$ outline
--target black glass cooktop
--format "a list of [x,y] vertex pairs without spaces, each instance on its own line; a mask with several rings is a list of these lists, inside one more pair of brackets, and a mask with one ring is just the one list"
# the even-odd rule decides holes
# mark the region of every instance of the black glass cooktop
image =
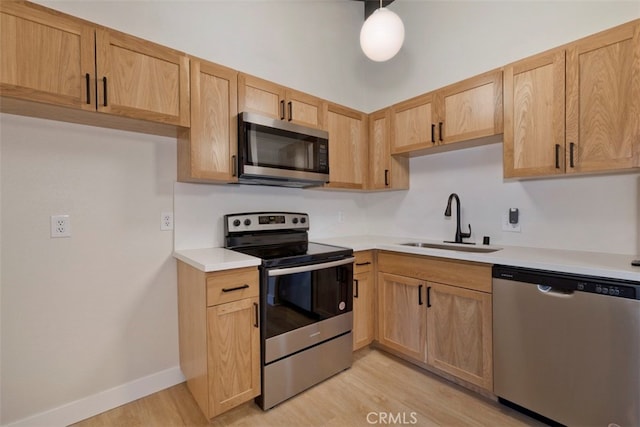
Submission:
[[261,264],[266,267],[301,265],[329,261],[333,259],[341,259],[352,255],[352,249],[337,246],[308,242],[300,242],[283,245],[270,245],[234,248],[233,250],[263,259]]

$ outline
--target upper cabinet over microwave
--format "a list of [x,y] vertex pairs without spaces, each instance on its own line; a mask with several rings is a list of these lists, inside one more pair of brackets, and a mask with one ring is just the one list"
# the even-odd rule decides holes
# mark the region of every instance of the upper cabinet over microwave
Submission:
[[323,128],[323,100],[301,92],[275,84],[275,83],[246,74],[240,73],[238,77],[238,87],[239,111],[253,112],[277,119],[300,125],[319,129]]

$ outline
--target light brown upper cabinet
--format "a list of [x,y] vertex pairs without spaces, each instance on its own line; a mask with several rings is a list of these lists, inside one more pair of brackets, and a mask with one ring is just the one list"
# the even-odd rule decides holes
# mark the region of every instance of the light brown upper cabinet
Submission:
[[567,173],[625,169],[640,166],[640,19],[631,23],[595,35],[571,44],[567,47],[566,68],[566,141],[568,148],[566,155]]
[[532,57],[507,66],[504,70],[504,177],[547,175],[564,173],[565,129],[564,113],[565,109],[565,51],[560,49]]
[[409,188],[409,160],[407,157],[391,156],[390,136],[391,109],[388,108],[369,114],[368,118],[369,122],[369,179],[368,188],[374,190],[388,189],[397,190]]
[[392,106],[392,154],[419,155],[434,152],[433,148],[440,147],[440,151],[454,147],[442,147],[447,144],[469,141],[476,143],[498,142],[497,136],[503,133],[502,76],[502,70],[494,70],[419,96]]
[[236,164],[237,148],[237,77],[238,73],[234,70],[196,58],[192,58],[190,67],[191,77],[191,127],[180,131],[178,138],[178,180],[188,182],[213,182],[225,183],[237,181]]
[[502,97],[503,91],[502,70],[494,70],[448,86],[437,91],[438,103],[438,141],[444,144],[454,143],[499,135],[503,133],[503,101]]
[[506,66],[504,87],[505,97],[504,177],[526,177],[625,169],[640,167],[640,19],[580,40],[558,49],[528,58]]
[[180,126],[189,126],[188,59],[183,53],[84,21],[31,3],[3,1],[0,5],[0,90],[3,97],[74,108],[78,110],[96,111],[127,117]]
[[95,51],[94,46],[95,28],[80,20],[26,3],[3,1],[0,4],[0,87],[2,96],[15,98],[95,111],[95,84],[91,84],[95,78]]
[[358,111],[332,103],[326,103],[324,116],[325,124],[325,129],[329,134],[329,160],[330,182],[324,186],[328,188],[355,189],[365,189],[368,171],[368,149],[367,145],[368,137],[367,115]]
[[435,146],[437,142],[436,127],[436,118],[434,100],[434,93],[427,93],[402,102],[391,107],[391,154],[409,154]]
[[190,123],[189,98],[189,59],[185,54],[135,37],[108,29],[97,29],[96,34],[97,93],[98,111],[130,117],[177,125],[187,127]]
[[238,79],[238,103],[240,112],[248,111],[257,113],[281,120],[286,120],[293,123],[314,128],[322,128],[323,110],[323,100],[301,92],[281,86],[275,83],[246,74],[240,73]]

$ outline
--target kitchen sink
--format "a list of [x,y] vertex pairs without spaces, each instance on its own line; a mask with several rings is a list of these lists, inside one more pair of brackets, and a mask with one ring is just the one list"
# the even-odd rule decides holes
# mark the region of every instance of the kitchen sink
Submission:
[[403,243],[400,245],[422,248],[440,249],[458,251],[466,252],[483,253],[490,253],[495,252],[501,250],[501,248],[493,248],[473,246],[464,246],[455,244],[437,243],[408,242],[410,243]]

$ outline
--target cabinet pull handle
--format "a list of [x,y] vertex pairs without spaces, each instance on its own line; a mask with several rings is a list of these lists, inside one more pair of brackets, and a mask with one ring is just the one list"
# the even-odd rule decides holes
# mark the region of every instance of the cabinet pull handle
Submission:
[[288,103],[288,121],[292,121],[293,115],[292,107],[292,103],[290,100]]
[[423,305],[422,294],[422,290],[423,286],[422,284],[418,286],[419,298],[419,302],[418,300],[419,305]]
[[368,261],[367,262],[359,263],[355,263],[356,266],[362,266],[369,265],[372,263]]
[[431,286],[428,286],[427,289],[427,306],[428,308],[431,307],[431,300],[430,296]]
[[248,288],[251,287],[247,284],[244,284],[244,285],[236,287],[230,288],[224,288],[223,287],[222,292],[228,293],[226,292],[231,292]]
[[284,100],[280,100],[280,119],[283,120],[285,119],[285,102]]
[[88,73],[87,72],[85,76],[86,82],[86,96],[87,100],[86,102],[87,104],[91,104],[90,97],[91,94],[90,89],[90,74]]
[[385,169],[385,186],[389,186],[389,170],[387,169]]
[[232,155],[231,159],[232,165],[232,177],[236,177],[237,175],[237,163],[236,159],[237,159],[236,155]]
[[558,169],[560,168],[559,160],[560,150],[560,144],[555,144],[555,168]]
[[359,292],[359,281],[358,279],[354,279],[355,287],[354,298],[358,298]]
[[432,124],[431,127],[431,141],[434,145],[436,141],[435,138],[435,124]]
[[103,77],[103,89],[104,101],[103,106],[108,106],[107,97],[107,76]]
[[258,303],[253,302],[255,303],[253,303],[255,315],[255,320],[254,327],[258,328],[259,326],[259,308]]
[[443,122],[439,122],[439,141],[442,142],[443,142]]
[[573,168],[574,166],[574,153],[575,143],[571,142],[570,145],[570,167]]

